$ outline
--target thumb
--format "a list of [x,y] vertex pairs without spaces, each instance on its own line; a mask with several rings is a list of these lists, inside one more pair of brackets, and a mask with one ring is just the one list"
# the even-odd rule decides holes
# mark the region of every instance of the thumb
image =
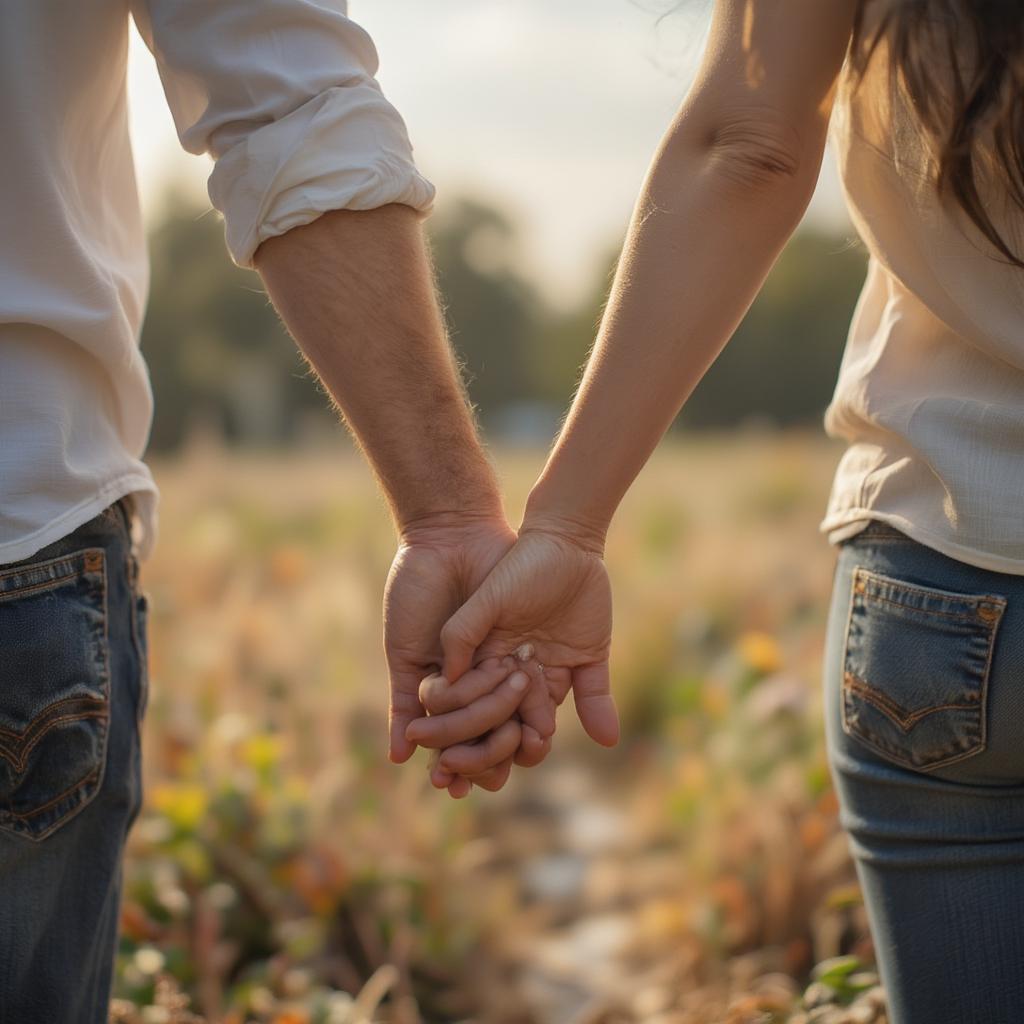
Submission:
[[490,632],[497,618],[497,612],[482,590],[478,590],[448,620],[441,629],[440,638],[443,654],[442,675],[452,684],[472,666],[475,652]]
[[573,684],[574,701],[579,719],[588,736],[603,746],[614,746],[618,741],[620,733],[618,714],[610,689],[609,663],[605,661],[579,667],[573,670]]

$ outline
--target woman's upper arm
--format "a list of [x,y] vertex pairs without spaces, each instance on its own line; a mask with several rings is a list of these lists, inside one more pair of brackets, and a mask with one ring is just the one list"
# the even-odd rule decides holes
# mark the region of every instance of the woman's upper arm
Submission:
[[835,87],[849,44],[858,0],[716,0],[708,39],[697,77],[683,104],[676,127],[689,141],[728,157],[734,152],[767,174],[799,175],[803,169],[816,176],[822,153]]

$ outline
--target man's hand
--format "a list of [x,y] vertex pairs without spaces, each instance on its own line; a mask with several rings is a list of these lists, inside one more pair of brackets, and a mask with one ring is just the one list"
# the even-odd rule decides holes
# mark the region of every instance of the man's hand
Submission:
[[407,761],[418,745],[405,737],[409,724],[424,713],[418,694],[421,681],[443,663],[440,631],[446,621],[468,598],[515,543],[516,534],[502,517],[460,521],[456,518],[417,525],[403,531],[384,591],[384,645],[390,679],[389,758],[396,763]]

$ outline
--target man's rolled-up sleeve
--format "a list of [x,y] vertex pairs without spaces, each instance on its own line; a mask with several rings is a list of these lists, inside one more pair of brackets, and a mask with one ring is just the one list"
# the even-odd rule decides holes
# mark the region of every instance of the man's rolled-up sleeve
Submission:
[[347,17],[345,0],[133,0],[133,13],[141,34],[153,52],[181,143],[188,152],[210,154],[215,162],[207,185],[211,201],[224,217],[228,248],[236,264],[251,267],[254,251],[263,240],[283,233],[333,209],[366,210],[397,202],[427,213],[431,208],[435,189],[417,170],[405,124],[376,82],[377,53],[367,33]]

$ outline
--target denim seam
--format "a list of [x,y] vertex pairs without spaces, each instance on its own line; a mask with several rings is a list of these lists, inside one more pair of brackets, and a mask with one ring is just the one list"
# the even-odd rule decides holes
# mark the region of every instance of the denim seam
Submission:
[[148,657],[141,644],[141,636],[138,624],[138,601],[143,600],[149,600],[133,586],[130,601],[130,621],[133,649],[135,653],[138,676],[137,699],[135,715],[137,728],[141,732],[143,721],[144,704],[149,683],[148,676]]
[[[856,601],[858,575],[861,567],[855,565],[851,574],[850,590],[848,602],[847,618],[843,634],[843,640],[840,650],[844,673],[847,654],[849,649],[853,612]],[[845,697],[840,693],[841,726],[848,735],[853,735],[848,721]]]
[[[138,672],[135,717],[137,729],[141,735],[143,723],[144,707],[149,684],[148,671],[148,653],[143,650],[138,612],[140,602],[148,602],[148,598],[143,592],[139,583],[139,568],[138,561],[131,549],[131,528],[127,525],[128,545],[126,561],[130,584],[129,615],[132,644],[136,659],[136,667]],[[130,522],[125,511],[125,523]]]

